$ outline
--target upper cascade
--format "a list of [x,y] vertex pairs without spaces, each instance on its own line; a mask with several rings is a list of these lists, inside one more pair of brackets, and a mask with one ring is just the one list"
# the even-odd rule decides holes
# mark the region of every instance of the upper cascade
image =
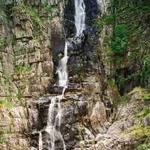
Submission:
[[75,37],[77,37],[81,36],[84,30],[86,29],[85,20],[86,15],[85,10],[85,5],[84,0],[74,0],[75,4],[75,14],[74,19],[75,17],[75,22],[76,32]]
[[65,43],[64,53],[64,57],[59,61],[59,65],[57,70],[58,76],[59,81],[58,79],[58,85],[61,87],[67,88],[68,84],[68,75],[67,68],[68,56],[67,52],[68,54],[67,50],[68,52],[68,44],[69,44],[67,40]]

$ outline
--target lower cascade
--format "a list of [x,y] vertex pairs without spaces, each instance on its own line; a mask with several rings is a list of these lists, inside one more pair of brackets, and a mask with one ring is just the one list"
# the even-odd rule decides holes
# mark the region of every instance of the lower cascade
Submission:
[[45,131],[49,134],[50,138],[50,143],[48,143],[48,148],[52,149],[50,150],[55,150],[55,141],[61,141],[63,145],[63,149],[66,150],[65,142],[64,141],[60,131],[61,120],[62,112],[61,104],[61,100],[63,97],[63,95],[59,95],[61,96],[56,96],[51,98],[51,104],[49,105],[48,116],[47,125]]
[[[67,57],[68,42],[66,42],[64,52],[64,57],[60,60],[59,65],[57,71],[59,79],[58,82],[58,86],[63,87],[62,94],[57,96],[50,97],[51,103],[50,101],[48,112],[47,127],[43,130],[47,132],[49,136],[46,140],[47,144],[47,149],[50,150],[55,150],[55,142],[57,141],[61,142],[63,146],[63,150],[66,150],[66,146],[62,135],[60,131],[61,121],[62,113],[61,100],[62,100],[64,96],[65,90],[67,88],[68,84],[68,76],[67,67],[68,55]],[[40,130],[39,135],[39,150],[43,150],[43,147],[42,134]]]

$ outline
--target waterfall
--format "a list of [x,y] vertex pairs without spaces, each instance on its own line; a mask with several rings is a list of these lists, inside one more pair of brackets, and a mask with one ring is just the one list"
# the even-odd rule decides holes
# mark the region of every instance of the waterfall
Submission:
[[39,135],[39,150],[42,150],[43,148],[43,147],[42,134],[40,130]]
[[85,24],[85,15],[86,17],[85,10],[85,5],[84,0],[74,0],[75,4],[75,21],[76,33],[75,37],[77,37],[81,36],[86,27]]
[[[65,91],[68,86],[68,73],[67,69],[68,55],[68,48],[70,44],[70,42],[66,40],[64,50],[64,54],[63,58],[60,59],[58,67],[56,71],[56,72],[58,75],[58,86],[63,88],[62,93],[61,95],[49,97],[51,101],[51,102],[49,105],[48,113],[47,122],[46,128],[39,132],[39,150],[45,149],[43,147],[42,135],[42,131],[46,131],[48,133],[49,139],[48,143],[48,147],[45,147],[49,150],[55,150],[56,148],[56,142],[59,141],[61,142],[63,146],[63,150],[66,150],[66,147],[65,142],[62,135],[60,131],[61,124],[61,120],[63,113],[62,107],[61,105],[61,101],[64,97],[64,95]],[[74,0],[75,4],[75,19],[76,33],[75,37],[80,37],[85,29],[85,5],[83,0]]]
[[[49,104],[48,117],[47,121],[47,125],[45,129],[45,130],[49,135],[50,140],[48,145],[48,149],[53,150],[55,150],[55,142],[57,141],[61,141],[63,145],[63,150],[66,150],[66,146],[62,135],[60,131],[61,121],[62,113],[61,100],[62,100],[64,96],[65,90],[67,88],[68,84],[68,74],[67,69],[68,53],[67,55],[68,47],[68,43],[66,40],[64,51],[64,57],[60,60],[58,68],[56,72],[58,73],[58,86],[63,87],[62,94],[58,96],[54,96],[49,99],[51,99],[51,103]],[[42,134],[43,133],[39,132],[39,150],[41,150],[43,149]]]
[[[65,90],[67,88],[68,84],[68,78],[67,65],[68,57],[67,53],[68,49],[68,43],[66,40],[64,51],[64,57],[60,60],[58,68],[56,72],[58,73],[58,85],[61,87],[63,87],[62,94],[63,95],[55,96],[51,97],[51,103],[49,105],[48,115],[47,124],[45,131],[48,133],[50,138],[50,142],[48,146],[48,149],[53,150],[55,150],[55,142],[59,140],[60,141],[62,142],[63,146],[63,150],[66,150],[66,146],[62,135],[60,131],[61,121],[62,113],[61,100],[62,100],[64,96]],[[39,150],[42,150],[43,146],[42,145],[42,135],[40,131],[39,134]]]
[[66,148],[64,140],[62,135],[60,131],[61,119],[62,114],[61,101],[63,97],[63,94],[59,96],[55,96],[51,98],[51,102],[49,106],[48,114],[47,125],[45,130],[48,134],[49,132],[50,140],[50,150],[55,150],[55,141],[59,140],[61,141],[63,145],[63,149],[66,150]]
[[68,78],[67,65],[68,57],[67,53],[68,49],[68,43],[66,40],[65,44],[64,53],[64,57],[60,60],[59,65],[59,66],[56,72],[58,73],[59,82],[58,80],[59,83],[57,84],[61,87],[67,87],[68,83]]

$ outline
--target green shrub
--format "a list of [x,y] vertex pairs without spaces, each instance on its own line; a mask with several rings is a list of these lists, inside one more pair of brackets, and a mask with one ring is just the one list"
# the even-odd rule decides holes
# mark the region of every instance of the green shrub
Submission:
[[110,16],[104,16],[100,18],[99,17],[96,21],[96,26],[97,24],[99,28],[100,27],[103,25],[111,25],[112,24],[114,20],[114,16],[112,15],[108,15]]
[[6,46],[6,39],[4,38],[0,38],[0,49],[4,49]]
[[107,15],[104,19],[105,24],[110,25],[108,24],[112,24],[114,20],[114,16],[112,15],[108,16]]
[[145,107],[144,109],[143,107],[143,110],[137,114],[137,117],[142,118],[146,117],[150,117],[150,108],[149,107]]
[[13,105],[11,97],[7,97],[5,98],[1,98],[0,101],[0,108],[5,107],[7,107],[9,109],[13,108],[14,105]]
[[137,150],[150,150],[150,144],[143,144],[139,145],[136,149]]
[[22,74],[31,72],[32,70],[31,66],[27,65],[23,66],[21,65],[17,65],[19,66],[16,66],[15,70],[17,74]]
[[23,13],[30,17],[33,24],[34,25],[40,28],[40,29],[44,28],[43,22],[40,17],[39,14],[38,10],[36,10],[38,9],[31,6],[26,5],[23,3],[19,3],[21,4],[15,5],[12,9],[15,14],[16,12],[19,13]]
[[122,53],[126,51],[128,46],[127,30],[127,25],[125,24],[118,24],[120,25],[116,25],[116,27],[114,29],[114,34],[111,41],[111,47],[113,52],[116,53]]
[[149,89],[150,87],[150,56],[148,53],[146,56],[145,54],[143,61],[143,65],[142,69],[141,78],[142,82],[143,82],[148,85]]
[[57,9],[57,5],[51,5],[46,3],[44,7],[44,9],[46,12],[47,13],[51,15],[48,15],[48,19],[51,20],[55,17],[51,14]]
[[149,137],[150,137],[150,127],[148,126],[141,125],[139,124],[140,125],[135,125],[132,127],[128,129],[127,134],[129,134],[131,136],[135,137],[137,139],[145,138],[145,139]]
[[4,137],[2,137],[1,133],[0,136],[0,145],[5,143],[5,141]]

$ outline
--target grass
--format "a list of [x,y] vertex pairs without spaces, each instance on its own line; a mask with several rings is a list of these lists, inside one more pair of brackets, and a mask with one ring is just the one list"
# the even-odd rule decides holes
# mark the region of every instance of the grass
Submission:
[[139,124],[138,125],[134,125],[134,126],[128,129],[127,134],[137,139],[145,138],[150,137],[150,126],[146,126]]
[[140,118],[150,117],[150,107],[146,106],[148,107],[143,108],[143,110],[137,114],[137,117]]
[[150,150],[150,144],[143,144],[139,145],[136,149],[137,150]]
[[12,8],[13,12],[16,13],[17,12],[18,13],[22,13],[27,15],[31,20],[33,24],[37,25],[40,29],[45,28],[42,20],[39,15],[39,13],[37,9],[33,7],[26,5],[22,3],[18,5],[17,5]]
[[6,46],[6,39],[1,37],[0,40],[0,49],[4,49]]
[[14,105],[10,97],[4,97],[6,98],[1,98],[0,101],[0,108],[7,107],[5,108],[11,109],[15,106]]
[[30,73],[32,70],[31,66],[27,65],[23,66],[22,65],[18,65],[17,67],[16,65],[15,72],[18,74]]

